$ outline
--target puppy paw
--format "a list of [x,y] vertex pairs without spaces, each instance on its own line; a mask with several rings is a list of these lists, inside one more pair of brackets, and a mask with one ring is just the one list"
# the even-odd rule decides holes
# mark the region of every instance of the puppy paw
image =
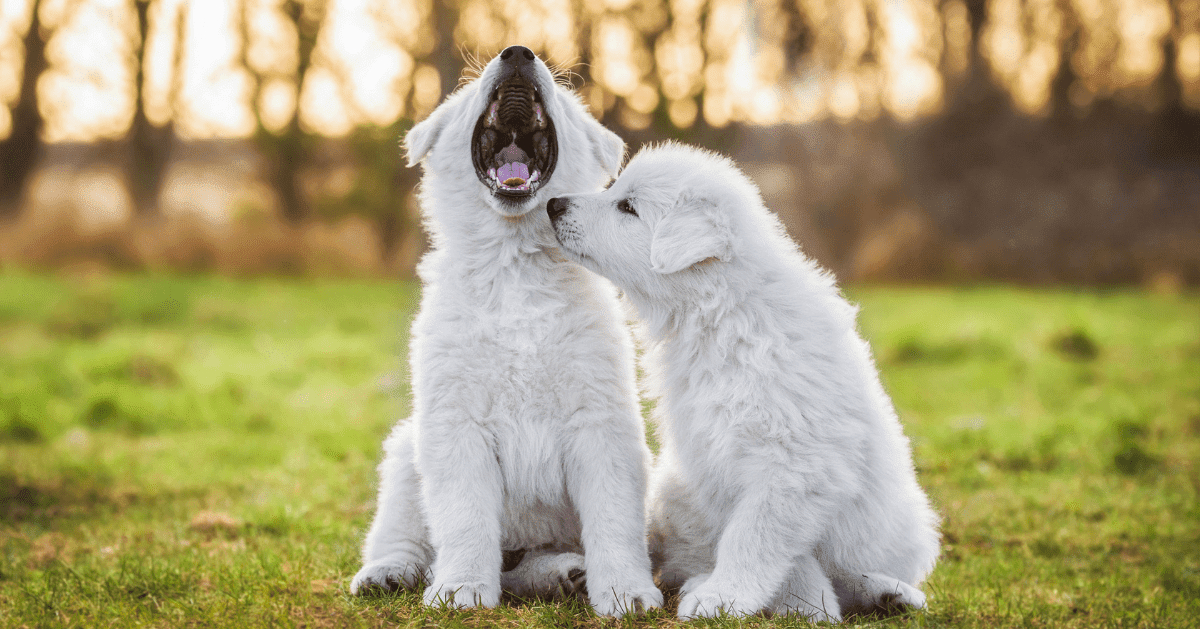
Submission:
[[583,555],[569,552],[559,553],[528,553],[516,567],[501,574],[501,584],[502,590],[519,597],[541,597],[553,599],[560,599],[570,597],[583,590],[586,582],[586,575]]
[[597,587],[589,589],[589,600],[597,615],[612,617],[623,616],[629,614],[641,614],[649,610],[661,608],[663,604],[663,595],[652,582],[640,585],[623,587],[619,586],[603,588]]
[[880,594],[876,606],[888,612],[895,612],[907,609],[924,609],[926,604],[926,598],[923,592],[908,584],[897,580],[890,591],[886,591]]
[[856,573],[851,592],[854,606],[862,611],[880,610],[886,613],[896,613],[911,609],[925,609],[926,597],[919,589],[897,578],[878,573]]
[[458,608],[470,608],[474,607],[493,608],[499,604],[500,592],[498,585],[492,586],[478,582],[471,583],[443,581],[437,579],[433,584],[426,588],[423,599],[426,606]]
[[405,557],[388,557],[365,564],[352,579],[349,592],[354,595],[368,595],[373,593],[397,591],[403,589],[413,589],[427,581],[427,569]]
[[678,613],[679,620],[691,620],[701,618],[714,618],[724,614],[736,617],[743,617],[755,614],[760,610],[761,606],[753,605],[747,605],[745,600],[733,595],[721,592],[704,584],[691,591],[684,591],[681,598]]
[[717,617],[723,615],[734,617],[744,617],[753,615],[763,611],[770,599],[770,594],[738,587],[738,583],[731,583],[726,580],[715,580],[708,574],[694,576],[686,582],[682,588],[678,616],[682,620]]

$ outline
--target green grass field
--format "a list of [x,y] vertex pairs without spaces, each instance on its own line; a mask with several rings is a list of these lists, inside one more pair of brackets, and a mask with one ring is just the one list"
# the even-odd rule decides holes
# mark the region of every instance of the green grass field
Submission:
[[[371,518],[381,438],[407,410],[406,330],[418,293],[412,284],[377,281],[234,280],[211,277],[135,276],[55,277],[9,271],[0,275],[0,627],[238,626],[676,626],[669,610],[622,621],[599,621],[584,604],[511,601],[495,611],[459,612],[423,608],[413,593],[362,599],[349,597],[347,583],[358,567],[358,544]],[[1027,627],[1196,627],[1200,606],[1200,294],[1166,297],[1123,291],[856,287],[848,290],[914,446],[920,478],[945,520],[942,560],[924,588],[931,600],[928,611],[899,617],[851,619],[870,626]],[[715,626],[802,625],[794,619],[695,622]]]

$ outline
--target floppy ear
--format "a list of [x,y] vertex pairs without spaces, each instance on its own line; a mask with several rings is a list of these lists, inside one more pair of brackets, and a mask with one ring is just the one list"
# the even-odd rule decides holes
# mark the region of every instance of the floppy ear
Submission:
[[441,132],[445,122],[447,108],[439,105],[427,118],[413,126],[405,136],[404,143],[407,153],[408,166],[412,167],[416,165],[426,156],[433,146]]
[[624,158],[626,147],[624,140],[619,136],[587,115],[586,131],[596,157],[606,174],[610,177],[616,176]]
[[662,274],[674,273],[711,258],[727,261],[731,258],[733,237],[730,228],[721,218],[714,203],[702,199],[683,199],[655,227],[651,244],[650,258],[653,271]]

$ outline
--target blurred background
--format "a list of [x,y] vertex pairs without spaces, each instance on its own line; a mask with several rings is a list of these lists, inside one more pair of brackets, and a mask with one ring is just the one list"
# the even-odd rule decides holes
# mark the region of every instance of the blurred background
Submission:
[[231,274],[408,276],[426,245],[412,191],[420,170],[403,167],[398,140],[466,76],[508,44],[524,43],[565,73],[598,118],[636,147],[671,137],[715,149],[738,160],[803,247],[844,280],[1130,284],[1170,293],[1200,283],[1200,0],[204,0],[0,0],[0,266],[214,271]]

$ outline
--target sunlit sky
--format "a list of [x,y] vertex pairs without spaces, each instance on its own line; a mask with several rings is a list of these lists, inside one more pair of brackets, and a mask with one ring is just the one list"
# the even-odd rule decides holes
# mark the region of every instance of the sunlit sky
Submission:
[[[463,52],[485,59],[508,43],[523,43],[545,53],[551,62],[569,63],[580,58],[574,34],[583,22],[590,30],[593,85],[583,95],[596,112],[615,107],[626,126],[644,126],[662,98],[674,123],[686,127],[699,116],[718,127],[734,119],[756,123],[799,122],[825,117],[868,118],[886,112],[903,120],[938,110],[948,80],[966,67],[971,38],[963,0],[948,0],[941,12],[924,0],[673,0],[669,4],[626,0],[460,0],[461,21],[454,35]],[[430,0],[330,0],[330,16],[318,42],[314,65],[299,96],[302,123],[324,134],[339,135],[361,122],[387,124],[402,115],[422,116],[440,100],[436,70],[415,60],[431,48]],[[253,129],[251,76],[240,68],[239,0],[163,0],[152,7],[146,87],[148,115],[157,123],[173,116],[180,134],[190,138],[247,136]],[[45,0],[40,17],[56,33],[46,51],[52,68],[39,82],[48,142],[122,136],[132,119],[132,53],[138,34],[131,0]],[[1175,37],[1178,71],[1194,104],[1200,105],[1200,0],[1185,0],[1179,6],[1182,28],[1172,33],[1168,0],[1068,0],[1074,12],[1088,26],[1070,63],[1081,78],[1070,96],[1081,105],[1115,90],[1148,84],[1162,67],[1163,38]],[[1059,0],[989,0],[990,21],[981,35],[981,49],[995,77],[1009,89],[1016,107],[1034,115],[1044,110],[1067,32]],[[265,76],[260,106],[266,126],[281,126],[290,118],[298,100],[291,74],[296,62],[296,33],[278,12],[279,0],[251,0],[249,61]],[[13,103],[19,87],[20,38],[28,24],[30,0],[0,0],[0,102]],[[780,1],[797,1],[815,34],[811,56],[794,75],[786,75],[776,12]],[[648,48],[638,31],[666,18],[668,6],[672,22]],[[176,36],[182,15],[182,81],[174,82]],[[11,126],[7,108],[0,108],[0,136]]]

